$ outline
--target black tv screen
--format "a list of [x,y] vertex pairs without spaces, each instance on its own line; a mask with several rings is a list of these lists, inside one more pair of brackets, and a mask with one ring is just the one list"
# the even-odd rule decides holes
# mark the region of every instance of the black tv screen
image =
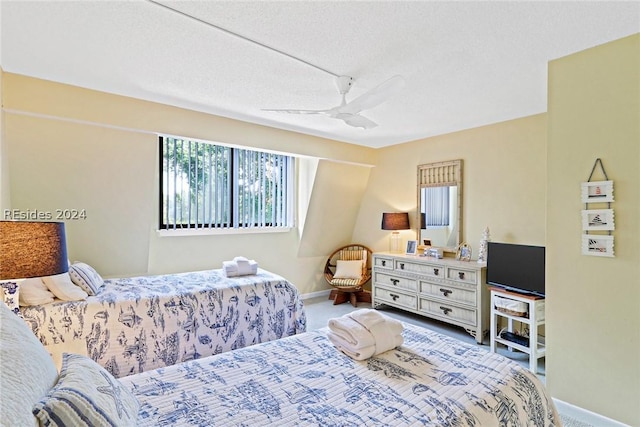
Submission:
[[487,283],[494,286],[517,292],[541,296],[545,296],[545,247],[526,245],[492,242],[488,242],[487,253]]

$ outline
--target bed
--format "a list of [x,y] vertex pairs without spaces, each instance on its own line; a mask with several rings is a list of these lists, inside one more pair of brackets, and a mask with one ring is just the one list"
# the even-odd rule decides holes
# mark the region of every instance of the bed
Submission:
[[454,339],[419,327],[406,324],[404,332],[405,343],[398,348],[360,362],[356,361],[337,351],[326,337],[326,330],[315,331],[204,359],[123,378],[121,382],[134,393],[140,404],[138,426],[196,425],[278,425],[365,426],[376,425],[499,426],[560,426],[554,405],[539,380],[527,370],[512,361],[477,346],[471,346]]
[[185,273],[113,279],[107,279],[95,295],[81,301],[59,301],[48,304],[20,308],[21,314],[36,336],[59,363],[63,351],[87,355],[116,377],[137,373],[300,333],[306,331],[306,320],[302,298],[295,286],[280,276],[262,269],[255,275],[228,278],[219,269]]
[[341,353],[328,341],[326,328],[116,379],[87,356],[65,354],[62,369],[59,375],[51,358],[23,321],[0,303],[1,344],[0,349],[0,425],[33,425],[36,417],[42,425],[193,426],[306,425],[328,426],[413,425],[453,426],[561,426],[553,401],[536,376],[518,364],[502,356],[420,327],[404,324],[404,345],[362,361],[356,361]]

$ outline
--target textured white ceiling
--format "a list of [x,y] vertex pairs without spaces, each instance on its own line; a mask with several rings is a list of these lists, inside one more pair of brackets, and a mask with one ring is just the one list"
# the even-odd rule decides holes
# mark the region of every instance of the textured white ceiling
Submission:
[[287,53],[339,75],[353,76],[356,82],[347,99],[363,94],[391,76],[401,74],[406,80],[405,88],[386,102],[361,114],[380,125],[368,130],[350,127],[338,120],[319,115],[293,115],[262,111],[269,108],[324,109],[340,104],[334,76],[144,0],[128,1],[24,1],[0,0],[1,36],[0,65],[6,71],[198,110],[232,118],[373,147],[380,147],[516,118],[546,111],[547,69],[548,61],[640,31],[640,2],[536,2],[326,1],[318,2],[296,1],[161,1],[165,5]]

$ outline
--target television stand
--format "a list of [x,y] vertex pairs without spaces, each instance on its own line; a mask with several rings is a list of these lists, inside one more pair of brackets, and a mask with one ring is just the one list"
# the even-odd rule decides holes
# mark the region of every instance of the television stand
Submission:
[[[545,299],[541,296],[522,294],[498,288],[490,287],[491,298],[490,335],[490,351],[496,352],[497,344],[504,345],[510,349],[514,349],[529,355],[529,370],[535,374],[537,373],[537,368],[538,360],[546,355],[546,348],[544,343],[539,334],[538,327],[545,324]],[[527,346],[518,343],[513,340],[506,339],[509,335],[508,333],[504,338],[499,335],[498,323],[500,317],[507,319],[507,331],[514,334],[514,322],[520,322],[528,325],[529,331],[529,345]],[[499,310],[496,306],[495,297],[498,297],[520,302],[525,303],[527,308],[527,312],[521,315],[507,312]]]

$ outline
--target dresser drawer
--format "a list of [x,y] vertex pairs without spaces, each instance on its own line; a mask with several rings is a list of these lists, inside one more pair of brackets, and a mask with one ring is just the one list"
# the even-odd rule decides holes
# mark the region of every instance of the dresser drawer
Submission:
[[420,298],[418,310],[443,319],[452,319],[465,324],[475,327],[476,325],[476,310],[474,309],[460,307],[443,302]]
[[386,269],[392,270],[394,265],[393,263],[393,259],[392,258],[388,258],[376,256],[375,258],[374,256],[374,266],[375,268]]
[[418,288],[416,279],[413,279],[395,276],[388,274],[376,272],[374,275],[374,281],[376,285],[381,285],[385,286],[389,288],[396,288],[412,292],[417,292]]
[[374,292],[374,299],[376,303],[381,302],[387,303],[398,307],[416,310],[417,304],[417,298],[416,294],[409,294],[393,289],[389,289],[382,287],[375,287]]
[[420,293],[432,296],[439,299],[451,301],[474,306],[476,305],[477,292],[473,289],[465,289],[460,287],[452,286],[440,283],[433,283],[420,281],[419,288],[420,286]]
[[394,266],[397,271],[419,274],[423,276],[444,279],[446,276],[446,268],[442,266],[436,265],[432,265],[402,260],[396,260]]
[[470,284],[475,285],[477,281],[477,271],[472,270],[468,270],[461,268],[449,267],[446,274],[447,279],[457,282]]

